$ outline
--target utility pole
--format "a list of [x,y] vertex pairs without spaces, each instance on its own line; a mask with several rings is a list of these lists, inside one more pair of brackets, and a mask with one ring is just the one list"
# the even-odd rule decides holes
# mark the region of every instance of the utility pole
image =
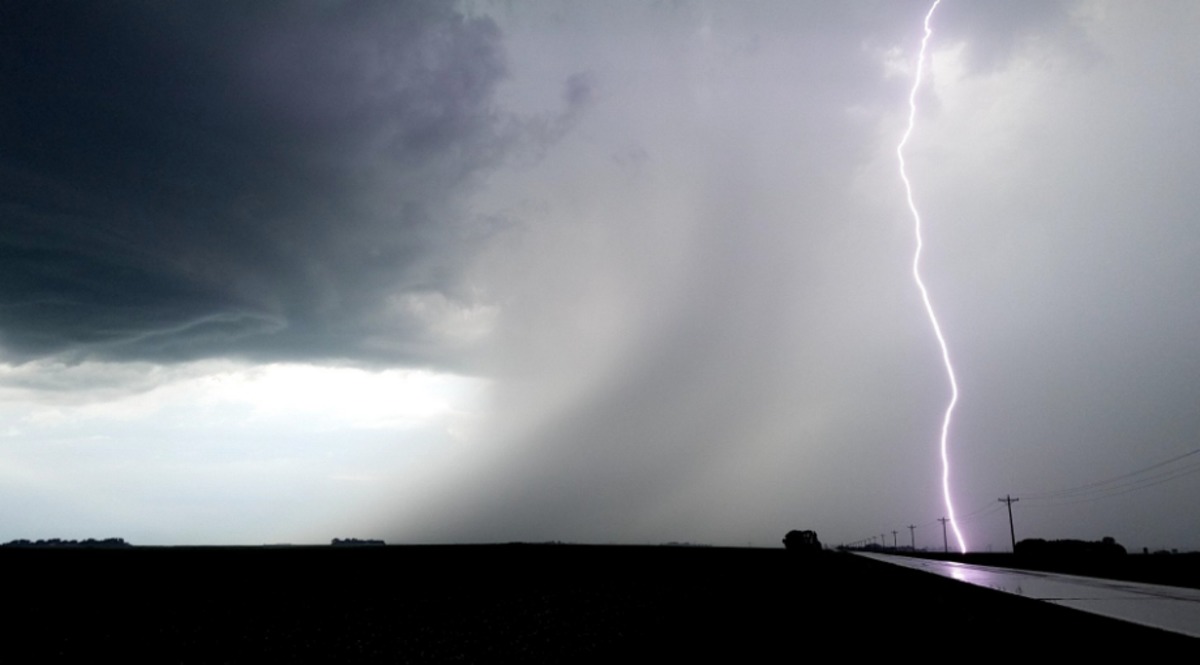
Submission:
[[1015,531],[1013,526],[1012,507],[1011,509],[1012,503],[1019,501],[1019,499],[1013,499],[1009,494],[1004,498],[998,499],[999,502],[1002,502],[1007,504],[1010,525],[1010,535],[1013,553],[1015,554],[1015,547],[1016,543],[1015,538]]
[[938,521],[942,523],[943,528],[944,546],[944,552],[948,554],[948,540],[947,536],[946,525],[949,519],[945,517],[941,518],[938,518]]
[[915,552],[915,525],[909,525],[908,527],[910,530],[910,537],[912,550]]
[[892,531],[893,535],[893,549],[897,549],[897,532],[898,531],[894,530]]

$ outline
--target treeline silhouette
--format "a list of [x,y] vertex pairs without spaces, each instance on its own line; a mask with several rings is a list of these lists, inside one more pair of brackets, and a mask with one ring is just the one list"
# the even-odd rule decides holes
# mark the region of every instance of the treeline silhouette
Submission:
[[1015,550],[1016,554],[1025,557],[1075,559],[1101,557],[1123,556],[1127,553],[1125,548],[1116,542],[1114,538],[1106,536],[1099,541],[1088,541],[1072,539],[1048,540],[1037,538],[1027,539],[1017,542]]
[[331,546],[340,547],[363,547],[382,546],[386,545],[385,541],[377,539],[364,539],[352,538],[342,539],[334,538],[331,542]]
[[77,540],[68,540],[56,538],[32,541],[25,539],[13,540],[3,544],[2,547],[17,548],[126,548],[133,547],[122,538],[108,538],[100,540],[93,539]]
[[787,533],[782,541],[786,549],[793,552],[808,553],[819,553],[823,551],[822,545],[815,531],[811,530],[792,530]]

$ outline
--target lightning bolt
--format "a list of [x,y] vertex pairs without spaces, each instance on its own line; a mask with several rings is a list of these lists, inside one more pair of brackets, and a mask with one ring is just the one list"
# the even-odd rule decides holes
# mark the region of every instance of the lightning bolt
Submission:
[[909,97],[909,119],[908,126],[896,149],[900,175],[905,187],[907,201],[914,223],[916,246],[912,267],[913,278],[921,294],[924,305],[939,345],[951,388],[951,397],[945,412],[940,436],[940,453],[942,465],[942,489],[949,521],[962,553],[966,554],[967,546],[956,521],[950,490],[950,468],[948,452],[948,438],[952,416],[959,394],[957,383],[948,347],[934,311],[927,289],[921,278],[919,267],[923,244],[921,232],[921,218],[915,203],[911,184],[906,172],[903,150],[910,138],[915,126],[917,110],[916,96],[921,83],[928,41],[932,35],[931,18],[942,0],[935,0],[924,18],[924,34],[921,44],[914,81]]

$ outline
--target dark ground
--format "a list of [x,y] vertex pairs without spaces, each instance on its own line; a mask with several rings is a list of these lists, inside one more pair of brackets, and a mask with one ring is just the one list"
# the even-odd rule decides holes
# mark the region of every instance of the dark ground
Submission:
[[843,554],[796,556],[782,550],[668,547],[513,545],[344,548],[137,548],[118,550],[0,550],[7,610],[0,661],[87,660],[107,655],[159,662],[499,662],[567,662],[708,657],[752,662],[910,655],[929,657],[1015,655],[1162,655],[1198,646],[1196,640],[1077,612]]

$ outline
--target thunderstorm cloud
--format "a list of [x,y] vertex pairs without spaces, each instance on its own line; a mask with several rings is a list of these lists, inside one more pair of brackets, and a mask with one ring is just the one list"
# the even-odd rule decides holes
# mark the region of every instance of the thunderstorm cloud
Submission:
[[4,192],[0,239],[0,299],[5,313],[0,342],[9,358],[24,359],[56,354],[87,358],[182,360],[233,354],[253,358],[384,360],[411,363],[446,362],[449,346],[418,306],[431,302],[467,312],[478,305],[461,267],[498,224],[464,210],[459,202],[481,171],[501,160],[519,133],[492,102],[506,69],[501,34],[492,20],[464,18],[444,2],[366,3],[118,3],[6,3],[2,22],[4,100],[0,104],[0,189]]
[[[775,545],[789,528],[815,528],[825,542],[848,542],[915,524],[918,546],[940,546],[942,507],[936,433],[949,388],[910,271],[914,239],[895,162],[927,1],[538,3],[364,0],[323,2],[5,2],[0,9],[0,387],[0,507],[1,537],[125,537],[138,542],[320,541],[352,535],[402,541],[561,540]],[[1115,538],[1130,546],[1197,546],[1196,488],[1185,480],[1055,502],[1056,491],[1119,475],[1195,449],[1200,423],[1197,203],[1200,85],[1193,76],[1200,11],[1186,0],[1136,4],[1103,0],[944,2],[934,18],[927,80],[906,160],[927,227],[923,271],[957,363],[962,394],[952,439],[955,491],[973,547],[1008,546],[997,497],[1018,494],[1018,536]]]

